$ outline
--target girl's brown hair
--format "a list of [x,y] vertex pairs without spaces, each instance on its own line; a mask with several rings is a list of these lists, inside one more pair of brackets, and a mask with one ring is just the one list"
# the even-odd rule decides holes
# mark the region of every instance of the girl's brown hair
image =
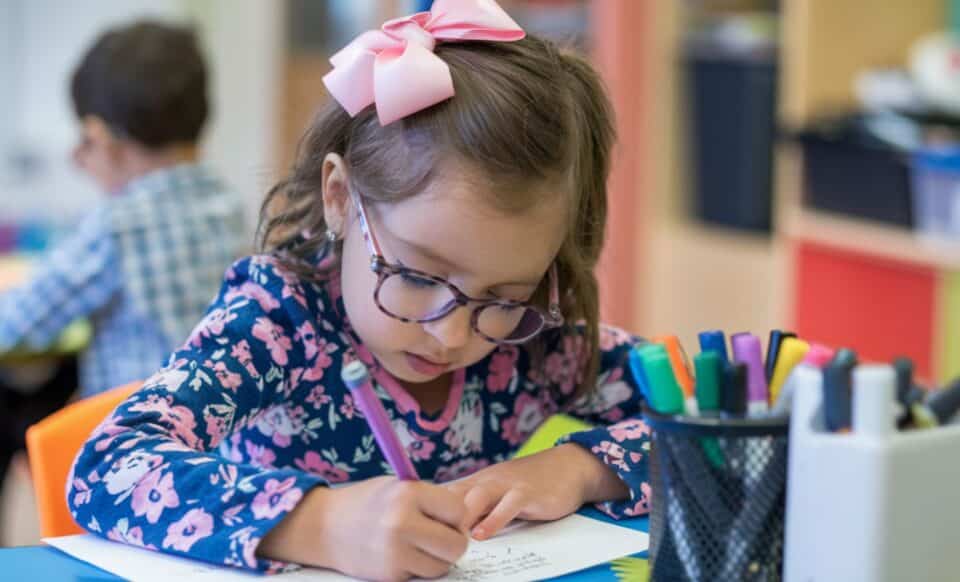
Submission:
[[[598,366],[598,290],[594,270],[603,244],[606,215],[606,182],[614,133],[611,108],[597,73],[581,56],[534,35],[515,42],[440,43],[434,52],[450,66],[456,95],[451,99],[383,127],[371,106],[352,118],[332,99],[321,109],[299,144],[297,157],[289,176],[271,189],[261,209],[258,239],[261,250],[278,252],[289,268],[306,277],[317,277],[316,258],[326,245],[322,199],[322,169],[325,156],[332,152],[342,156],[348,168],[352,189],[373,202],[394,202],[417,194],[430,184],[442,162],[455,162],[496,196],[492,203],[504,211],[517,212],[552,200],[544,200],[544,184],[560,185],[568,207],[567,232],[556,259],[561,287],[561,307],[567,322],[584,321],[581,393],[592,391]],[[545,282],[537,296],[544,296]]]

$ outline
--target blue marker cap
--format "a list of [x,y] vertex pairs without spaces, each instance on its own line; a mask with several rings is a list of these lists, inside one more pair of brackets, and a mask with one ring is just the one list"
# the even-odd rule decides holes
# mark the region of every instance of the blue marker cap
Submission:
[[709,330],[698,333],[698,336],[701,349],[702,352],[711,351],[715,352],[721,357],[721,364],[729,360],[724,333],[720,330]]
[[628,359],[628,365],[645,399],[649,402],[651,401],[651,395],[649,382],[644,371],[641,353],[641,349],[644,345],[636,345],[629,350]]

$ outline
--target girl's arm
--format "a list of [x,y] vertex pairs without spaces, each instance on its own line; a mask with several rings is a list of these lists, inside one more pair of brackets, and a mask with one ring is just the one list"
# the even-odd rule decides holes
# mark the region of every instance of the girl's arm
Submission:
[[246,258],[230,269],[221,292],[186,344],[172,356],[169,365],[146,381],[145,386],[125,401],[96,429],[78,455],[68,482],[67,501],[76,522],[90,531],[115,540],[216,563],[268,571],[280,569],[281,563],[256,557],[259,542],[315,486],[325,482],[320,477],[291,468],[267,469],[230,460],[229,448],[217,449],[236,428],[264,421],[264,414],[283,414],[283,394],[297,379],[290,371],[306,366],[304,351],[293,339],[302,310],[284,290],[288,289],[267,261]]
[[[573,434],[558,446],[533,455],[493,465],[448,486],[464,496],[467,512],[464,523],[475,538],[484,539],[494,535],[513,519],[554,520],[574,512],[584,503],[600,503],[600,508],[614,517],[639,515],[648,511],[649,490],[648,475],[649,431],[639,419],[641,399],[640,393],[626,365],[629,350],[637,339],[612,328],[601,329],[602,358],[596,391],[586,397],[570,401],[580,380],[577,371],[583,344],[579,329],[572,328],[548,341],[543,368],[529,371],[542,389],[560,395],[561,410],[595,424],[606,426]],[[517,398],[516,415],[503,423],[514,423],[528,410],[538,413],[536,397]]]
[[[650,431],[640,418],[643,397],[628,365],[629,350],[640,340],[621,330],[601,325],[600,334],[601,360],[596,390],[591,394],[578,399],[568,406],[566,412],[593,424],[604,426],[570,435],[561,440],[579,445],[600,461],[626,485],[629,491],[629,498],[603,501],[598,507],[613,517],[634,516],[648,513],[651,493],[649,482]],[[576,351],[577,343],[568,338],[562,350]],[[549,370],[549,357],[561,357],[551,353],[546,361]]]

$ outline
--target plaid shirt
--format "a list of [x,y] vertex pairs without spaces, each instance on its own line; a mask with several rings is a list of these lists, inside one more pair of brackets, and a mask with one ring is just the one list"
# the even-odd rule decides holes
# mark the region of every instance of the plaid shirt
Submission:
[[20,346],[40,350],[51,344],[69,323],[78,318],[88,318],[95,328],[91,344],[81,357],[81,395],[90,395],[133,380],[147,378],[163,365],[169,353],[183,342],[217,293],[226,268],[244,251],[242,201],[202,165],[181,165],[151,173],[129,183],[119,195],[108,200],[84,219],[75,232],[48,256],[25,286],[0,295],[0,353]]

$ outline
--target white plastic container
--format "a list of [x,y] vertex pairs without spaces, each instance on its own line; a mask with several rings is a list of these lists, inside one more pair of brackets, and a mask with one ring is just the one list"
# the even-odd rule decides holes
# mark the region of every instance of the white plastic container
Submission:
[[846,434],[825,432],[822,410],[822,371],[804,364],[796,369],[791,380],[796,383],[791,425],[787,500],[784,578],[787,582],[899,582],[903,581],[954,582],[960,577],[960,425],[904,432],[894,430],[891,407],[863,401],[865,382],[862,374],[854,376],[853,430]]

